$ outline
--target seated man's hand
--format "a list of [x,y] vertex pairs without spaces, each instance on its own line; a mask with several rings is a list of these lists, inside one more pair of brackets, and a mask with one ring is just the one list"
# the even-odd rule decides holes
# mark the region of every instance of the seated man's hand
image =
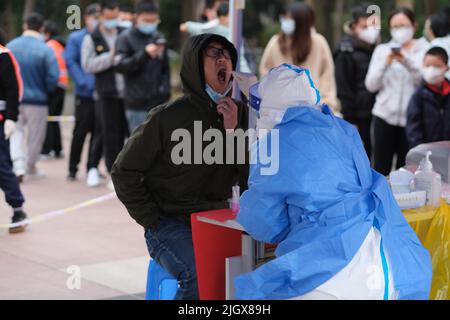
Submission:
[[223,116],[224,122],[224,128],[227,130],[233,130],[237,128],[238,122],[238,108],[235,102],[229,97],[225,97],[219,101],[217,108],[217,112],[221,115]]

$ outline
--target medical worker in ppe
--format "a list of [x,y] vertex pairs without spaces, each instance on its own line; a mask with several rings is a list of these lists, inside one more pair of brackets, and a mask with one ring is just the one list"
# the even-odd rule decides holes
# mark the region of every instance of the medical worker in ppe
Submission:
[[[320,95],[315,86],[308,70],[285,64],[272,70],[260,83],[250,88],[253,106],[259,109],[258,129],[279,130],[279,171],[273,175],[262,175],[264,164],[252,165],[248,191],[243,194],[238,220],[253,238],[268,243],[278,244],[275,259],[250,273],[239,276],[235,280],[237,299],[293,299],[304,300],[343,299],[370,300],[406,299],[417,300],[429,298],[432,275],[430,256],[404,218],[384,177],[371,169],[363,144],[356,128],[343,120],[335,117],[328,106],[320,104]],[[270,136],[275,132],[269,131],[253,145],[252,156],[256,155],[258,148],[267,143],[270,152],[276,149]]]

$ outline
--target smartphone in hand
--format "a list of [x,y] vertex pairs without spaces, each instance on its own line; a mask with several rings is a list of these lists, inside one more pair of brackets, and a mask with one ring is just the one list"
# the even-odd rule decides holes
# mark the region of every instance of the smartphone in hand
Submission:
[[402,48],[401,45],[397,44],[392,44],[391,47],[391,51],[395,54],[400,55],[401,53]]

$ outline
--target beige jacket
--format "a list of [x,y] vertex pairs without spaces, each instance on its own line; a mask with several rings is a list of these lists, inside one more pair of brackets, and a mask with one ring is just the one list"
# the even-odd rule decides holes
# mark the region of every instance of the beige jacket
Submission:
[[[322,98],[321,102],[329,105],[335,113],[340,113],[340,105],[337,98],[337,92],[335,78],[335,68],[332,54],[329,46],[325,38],[321,35],[314,31],[312,33],[312,50],[304,63],[299,67],[304,67],[309,69],[315,84],[319,90]],[[295,64],[291,56],[282,54],[278,41],[280,35],[274,35],[266,47],[260,65],[260,75],[263,76],[267,74],[271,69],[284,63]]]

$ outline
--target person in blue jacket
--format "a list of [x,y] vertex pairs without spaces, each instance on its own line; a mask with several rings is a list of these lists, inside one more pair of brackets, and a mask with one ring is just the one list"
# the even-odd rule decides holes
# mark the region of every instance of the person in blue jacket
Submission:
[[445,77],[449,69],[448,63],[449,57],[445,49],[440,47],[433,47],[427,53],[424,60],[423,75],[423,83],[416,91],[412,97],[408,107],[406,131],[410,148],[413,148],[421,144],[450,140],[450,81]]
[[24,31],[22,35],[8,43],[7,47],[15,57],[19,65],[23,81],[23,98],[19,107],[19,116],[16,129],[10,140],[11,154],[15,173],[21,182],[27,176],[31,178],[43,178],[43,173],[36,167],[45,138],[48,120],[48,95],[56,89],[60,73],[56,57],[53,51],[44,41],[41,35],[44,21],[42,15],[33,12],[25,19],[23,27]]
[[79,165],[84,144],[87,134],[91,134],[87,167],[87,185],[90,187],[97,187],[100,183],[100,175],[98,169],[99,164],[102,157],[103,147],[102,133],[99,118],[97,113],[94,99],[95,81],[95,76],[90,74],[85,73],[81,65],[81,48],[84,37],[93,31],[98,24],[99,4],[91,4],[85,9],[84,18],[86,26],[84,29],[72,33],[68,39],[65,52],[65,58],[69,74],[75,85],[75,125],[72,139],[69,164],[69,170],[68,181],[76,180]]
[[[308,70],[285,64],[272,70],[259,84],[251,88],[253,102],[260,107],[257,129],[278,130],[279,141],[272,138],[276,131],[260,131],[259,140],[253,144],[251,167],[248,190],[241,197],[241,208],[237,218],[251,236],[257,240],[277,245],[276,258],[250,273],[239,276],[235,281],[237,299],[310,299],[314,300],[331,299],[381,300],[396,299],[429,299],[432,275],[430,256],[406,221],[396,202],[385,178],[372,169],[361,139],[356,128],[347,122],[334,116],[329,107],[320,103],[320,94],[315,87]],[[254,157],[262,146],[267,146],[272,156],[279,151],[279,170],[269,175]]]

